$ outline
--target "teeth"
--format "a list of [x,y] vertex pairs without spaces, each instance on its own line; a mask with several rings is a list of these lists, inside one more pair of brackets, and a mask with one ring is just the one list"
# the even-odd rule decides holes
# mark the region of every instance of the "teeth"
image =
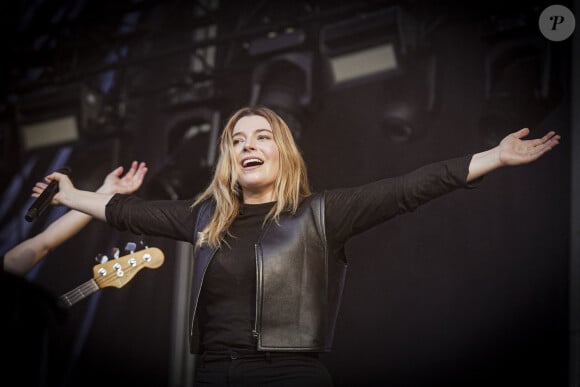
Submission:
[[259,159],[255,158],[250,159],[244,160],[243,165],[243,167],[258,165],[264,164],[263,163],[263,161]]

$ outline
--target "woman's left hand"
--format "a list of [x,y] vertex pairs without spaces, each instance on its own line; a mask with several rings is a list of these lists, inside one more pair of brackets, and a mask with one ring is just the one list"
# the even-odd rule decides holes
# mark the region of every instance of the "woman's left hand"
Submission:
[[559,144],[560,136],[553,131],[549,132],[541,138],[525,140],[524,139],[530,132],[529,128],[524,128],[516,132],[510,134],[503,139],[499,145],[499,157],[501,165],[517,165],[526,164],[538,159],[544,154]]

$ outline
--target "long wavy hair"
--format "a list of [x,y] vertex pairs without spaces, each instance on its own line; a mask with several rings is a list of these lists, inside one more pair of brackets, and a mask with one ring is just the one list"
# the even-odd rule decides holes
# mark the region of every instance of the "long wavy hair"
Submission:
[[277,221],[284,210],[294,214],[303,198],[311,195],[307,174],[306,165],[288,126],[280,116],[272,110],[263,106],[241,108],[230,117],[221,134],[218,159],[213,178],[209,185],[196,199],[193,206],[211,198],[216,201],[216,209],[208,225],[199,233],[197,245],[200,246],[206,243],[214,247],[219,247],[238,213],[243,200],[241,188],[237,180],[238,166],[233,144],[233,128],[242,117],[257,115],[265,118],[271,126],[273,133],[273,138],[279,150],[279,157],[280,171],[275,183],[275,197],[276,203],[265,218],[264,223],[270,219]]

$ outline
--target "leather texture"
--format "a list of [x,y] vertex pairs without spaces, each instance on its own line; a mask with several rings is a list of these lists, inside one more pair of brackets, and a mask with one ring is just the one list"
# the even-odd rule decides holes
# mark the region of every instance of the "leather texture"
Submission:
[[[257,291],[256,296],[256,317],[254,334],[257,339],[257,351],[299,351],[326,352],[331,350],[336,320],[340,304],[347,267],[345,260],[338,257],[329,256],[324,223],[324,194],[315,194],[303,200],[295,215],[282,214],[278,222],[270,221],[265,227],[255,246]],[[192,285],[190,317],[191,321],[190,349],[192,353],[199,353],[199,331],[197,325],[196,310],[205,272],[217,249],[203,246],[194,248],[194,272]],[[215,208],[213,201],[207,201],[201,204],[195,231],[196,235],[209,221]]]

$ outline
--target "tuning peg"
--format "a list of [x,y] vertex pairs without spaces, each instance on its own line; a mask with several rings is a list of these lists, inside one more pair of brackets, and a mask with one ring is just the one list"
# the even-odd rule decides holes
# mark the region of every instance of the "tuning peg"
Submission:
[[105,263],[109,260],[108,256],[98,253],[96,257],[94,258],[97,263],[101,264]]
[[125,247],[125,251],[129,251],[130,253],[134,253],[134,252],[136,248],[136,244],[133,242],[128,242]]
[[140,241],[140,246],[141,244],[142,248],[147,249],[149,248],[147,242],[142,239]]
[[120,257],[120,249],[116,247],[113,247],[111,253],[114,258],[117,259]]

